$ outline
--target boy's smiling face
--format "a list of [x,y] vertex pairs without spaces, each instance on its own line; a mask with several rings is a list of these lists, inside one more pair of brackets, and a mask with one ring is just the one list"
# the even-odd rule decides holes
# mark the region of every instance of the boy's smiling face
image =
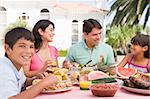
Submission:
[[31,61],[31,58],[35,52],[34,45],[34,43],[29,40],[27,40],[23,38],[22,38],[18,40],[14,45],[12,49],[6,44],[5,47],[6,52],[8,56],[13,63],[16,67],[18,69],[22,67],[20,66],[29,65],[30,65]]

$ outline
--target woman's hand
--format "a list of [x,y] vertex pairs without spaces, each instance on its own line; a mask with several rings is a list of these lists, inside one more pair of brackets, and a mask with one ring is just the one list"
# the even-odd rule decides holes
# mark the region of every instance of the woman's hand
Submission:
[[42,69],[41,68],[40,73],[45,72],[47,69],[48,68],[50,67],[49,62],[51,60],[47,60],[44,65]]

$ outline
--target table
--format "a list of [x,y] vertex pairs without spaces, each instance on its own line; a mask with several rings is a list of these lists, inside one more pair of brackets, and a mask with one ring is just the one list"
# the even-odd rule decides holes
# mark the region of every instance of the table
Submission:
[[59,93],[51,94],[41,94],[33,99],[150,99],[150,96],[146,95],[138,94],[129,92],[121,88],[118,90],[114,97],[99,97],[93,96],[91,91],[89,90],[80,90],[80,88],[76,86],[74,86],[71,91]]

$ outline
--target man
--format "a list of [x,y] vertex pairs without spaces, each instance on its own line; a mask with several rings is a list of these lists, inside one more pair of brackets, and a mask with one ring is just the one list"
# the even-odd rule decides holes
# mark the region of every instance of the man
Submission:
[[7,33],[5,37],[5,56],[1,59],[0,60],[0,99],[31,99],[40,93],[43,89],[49,85],[55,85],[55,84],[57,81],[57,77],[56,77],[53,75],[45,77],[44,79],[37,84],[30,88],[22,92],[21,93],[21,88],[22,88],[26,79],[23,72],[22,67],[25,66],[30,65],[32,55],[34,54],[34,37],[32,33],[28,30],[23,28],[15,28],[7,32]]
[[87,65],[85,64],[94,65],[100,63],[102,63],[104,65],[109,65],[115,63],[114,58],[112,47],[102,42],[100,42],[101,35],[102,31],[102,27],[98,21],[93,19],[87,19],[89,20],[85,20],[83,26],[83,41],[82,41],[78,43],[73,45],[69,50],[66,60],[70,61],[71,62],[75,62],[79,64],[82,64]]

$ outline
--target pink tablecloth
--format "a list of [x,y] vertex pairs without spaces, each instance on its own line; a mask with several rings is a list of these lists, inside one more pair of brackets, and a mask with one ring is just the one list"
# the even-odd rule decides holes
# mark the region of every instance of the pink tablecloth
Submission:
[[59,93],[51,94],[41,94],[38,96],[34,98],[37,99],[150,99],[150,96],[146,95],[137,94],[129,92],[121,88],[118,90],[114,97],[99,97],[93,96],[90,90],[80,90],[79,87],[73,87],[73,89],[71,91]]

